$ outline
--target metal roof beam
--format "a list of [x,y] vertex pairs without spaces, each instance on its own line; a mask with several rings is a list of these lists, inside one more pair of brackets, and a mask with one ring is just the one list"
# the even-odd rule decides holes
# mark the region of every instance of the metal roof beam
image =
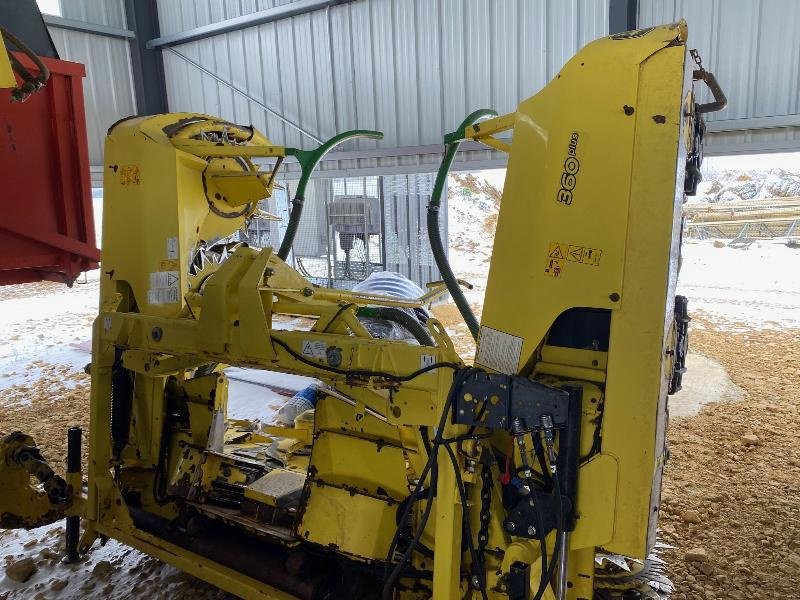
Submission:
[[147,48],[152,49],[165,46],[180,44],[263,24],[269,23],[350,2],[354,0],[298,0],[298,1],[268,9],[263,10],[184,31],[166,35],[147,41]]
[[800,115],[796,114],[786,115],[759,117],[706,121],[706,130],[710,132],[737,131],[741,131],[767,129],[785,127],[800,127]]
[[226,86],[235,92],[241,95],[248,100],[254,103],[268,113],[272,115],[301,134],[310,138],[320,145],[322,140],[299,125],[288,119],[276,111],[270,108],[260,100],[226,80],[211,71],[173,47],[166,47],[166,49],[179,57],[202,72],[216,80],[219,83]]
[[[405,156],[426,155],[442,155],[446,146],[442,144],[427,145],[398,147],[389,147],[370,149],[343,151],[334,151],[327,154],[322,162],[333,161],[378,158],[389,158]],[[459,149],[459,153],[471,151],[488,151],[492,149],[482,143],[471,141],[467,141],[462,143]],[[506,141],[510,141],[510,138],[502,138]]]
[[128,39],[134,39],[135,33],[131,30],[114,27],[65,18],[54,15],[43,14],[43,19],[46,25],[64,29],[77,31],[109,37]]
[[126,17],[128,25],[134,29],[136,37],[130,40],[130,50],[131,62],[136,99],[137,115],[144,115],[158,114],[168,112],[168,101],[163,62],[160,50],[150,50],[145,47],[145,40],[158,35],[159,31],[157,8],[155,0],[125,0]]

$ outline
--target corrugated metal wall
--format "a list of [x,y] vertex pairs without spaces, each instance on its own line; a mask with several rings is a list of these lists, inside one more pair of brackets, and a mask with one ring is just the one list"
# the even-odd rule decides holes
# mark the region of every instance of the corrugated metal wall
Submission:
[[[92,167],[93,185],[101,185],[104,141],[108,127],[119,119],[136,113],[136,105],[129,44],[129,40],[62,28],[49,24],[48,29],[62,59],[81,63],[86,66],[87,77],[83,81],[90,163]],[[63,18],[124,29],[127,27],[123,0],[69,0],[61,2]]]
[[800,150],[800,19],[800,3],[796,0],[639,0],[639,26],[644,27],[686,19],[689,25],[689,47],[699,50],[705,66],[715,73],[729,100],[729,106],[723,111],[710,115],[708,140],[705,146],[705,154],[723,154],[791,150]]
[[[265,110],[259,102],[320,139],[349,128],[381,129],[385,134],[383,142],[359,141],[346,148],[385,154],[378,149],[409,148],[420,151],[398,158],[351,159],[327,164],[323,167],[339,175],[368,171],[379,166],[383,172],[414,172],[434,169],[440,160],[439,151],[443,133],[454,129],[471,110],[489,106],[502,113],[514,110],[518,101],[538,91],[583,44],[608,32],[608,3],[594,0],[357,0],[357,1],[165,49],[164,58],[170,107],[174,110],[203,111],[236,121],[253,123],[281,145],[307,147],[316,144],[310,136],[303,135]],[[273,6],[274,1],[194,1],[158,0],[162,36]],[[462,154],[461,160],[478,161],[485,166],[504,164],[504,157],[482,151]]]

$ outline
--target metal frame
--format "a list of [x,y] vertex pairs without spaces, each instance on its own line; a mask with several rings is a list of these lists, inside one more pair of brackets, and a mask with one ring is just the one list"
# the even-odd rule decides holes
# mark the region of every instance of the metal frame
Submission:
[[786,127],[800,127],[800,114],[784,115],[735,119],[729,119],[710,121],[706,122],[706,131],[711,132],[746,131]]
[[131,39],[135,38],[135,32],[129,29],[125,29],[77,20],[69,19],[54,15],[43,14],[43,19],[46,25],[55,27],[109,37],[127,39]]
[[[311,176],[312,179],[321,178],[330,178],[393,175],[431,173],[436,171],[438,164],[436,160],[429,163],[405,165],[406,164],[386,165],[379,165],[347,167],[340,165],[336,168],[325,169],[324,164],[333,162],[333,160],[322,162],[322,168],[314,171]],[[458,156],[453,165],[452,171],[457,172],[507,168],[507,156],[496,157],[492,152],[492,158],[486,159],[474,159],[458,161]],[[292,170],[284,170],[281,174],[280,179],[287,181],[299,180],[300,172]],[[393,149],[388,147],[386,158],[392,158],[399,155],[390,152],[394,150],[400,151],[404,148]],[[337,153],[331,153],[328,157],[335,159]]]
[[[301,134],[311,139],[317,144],[321,144],[322,140],[309,132],[294,122],[269,107],[261,101],[254,97],[244,90],[236,86],[231,82],[226,80],[176,49],[170,46],[166,46],[165,49],[171,52],[202,72],[233,91],[241,95],[248,100],[254,103],[270,114]],[[151,47],[148,41],[147,48]]]
[[195,41],[221,34],[276,21],[351,2],[354,0],[299,0],[289,4],[259,11],[181,32],[170,34],[150,40],[147,44],[149,49]]
[[130,51],[137,110],[140,115],[158,114],[169,111],[163,62],[160,51],[147,48],[145,41],[159,35],[159,27],[158,12],[156,0],[125,0],[125,8],[127,24],[134,29],[134,36],[130,41]]
[[638,28],[638,0],[609,0],[609,35],[634,30]]

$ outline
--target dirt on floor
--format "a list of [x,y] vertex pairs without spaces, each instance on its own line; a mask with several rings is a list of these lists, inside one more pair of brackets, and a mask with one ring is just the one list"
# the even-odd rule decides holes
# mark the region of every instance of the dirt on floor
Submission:
[[716,329],[711,321],[696,317],[690,336],[690,347],[723,363],[732,381],[744,391],[739,402],[706,405],[696,417],[673,419],[668,430],[671,457],[666,466],[662,502],[661,526],[663,538],[677,548],[664,554],[676,591],[671,598],[676,600],[715,599],[800,599],[800,330],[731,332]]
[[[669,429],[670,458],[665,471],[661,525],[663,540],[676,547],[662,554],[676,588],[671,600],[724,599],[800,599],[800,377],[800,330],[732,332],[716,328],[712,320],[694,317],[690,341],[693,350],[720,361],[743,394],[740,401],[705,405],[696,416],[672,419]],[[32,433],[45,456],[61,471],[66,453],[66,427],[80,424],[88,434],[89,377],[63,366],[33,363],[29,367],[37,376],[0,391],[0,430],[6,432],[18,429]],[[453,304],[435,308],[434,312],[452,334],[457,348],[466,357],[471,357],[475,347]]]
[[41,361],[34,361],[28,365],[27,373],[12,373],[4,375],[17,378],[19,382],[0,390],[0,436],[19,430],[32,436],[40,451],[57,473],[64,474],[67,446],[67,429],[72,426],[80,426],[83,431],[82,458],[83,470],[85,474],[88,448],[90,375],[64,365],[47,364]]

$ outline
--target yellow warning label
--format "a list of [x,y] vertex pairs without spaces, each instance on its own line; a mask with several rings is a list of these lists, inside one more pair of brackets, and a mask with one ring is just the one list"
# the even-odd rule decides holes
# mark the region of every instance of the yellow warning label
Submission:
[[594,266],[599,266],[602,250],[583,246],[556,242],[550,242],[548,248],[548,253],[545,274],[552,277],[561,277],[566,261]]
[[555,259],[562,259],[566,258],[566,255],[568,246],[564,244],[560,244],[556,242],[551,242],[549,246],[548,254],[548,258]]
[[120,170],[120,182],[122,186],[133,185],[140,185],[140,170],[138,165],[124,165]]
[[578,246],[570,245],[568,249],[567,260],[574,262],[581,262],[583,254],[584,249],[582,246]]
[[557,259],[553,258],[548,260],[548,263],[544,271],[545,275],[552,277],[560,277],[563,272],[564,262],[562,259]]
[[586,264],[593,266],[599,266],[600,260],[602,254],[602,250],[589,248],[583,248],[583,252],[582,256],[581,263]]
[[159,271],[179,271],[179,261],[175,260],[160,260],[160,266]]

